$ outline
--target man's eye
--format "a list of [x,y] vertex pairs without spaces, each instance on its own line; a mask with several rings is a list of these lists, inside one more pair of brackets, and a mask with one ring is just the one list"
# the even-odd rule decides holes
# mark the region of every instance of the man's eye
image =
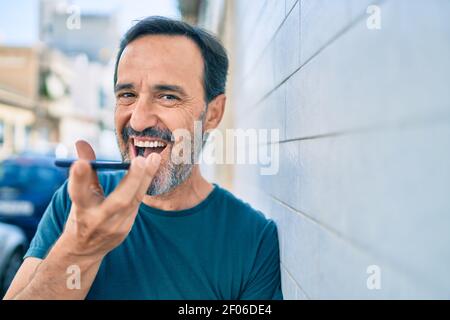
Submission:
[[159,103],[163,106],[168,107],[173,107],[177,105],[180,100],[180,98],[174,95],[170,94],[162,94],[158,96]]
[[136,96],[132,93],[128,92],[123,92],[125,93],[120,93],[118,96],[118,98],[132,98]]
[[128,92],[122,92],[124,93],[119,93],[116,98],[117,104],[120,105],[129,105],[135,102],[136,96],[134,93]]
[[166,95],[161,95],[161,98],[164,100],[179,100],[179,98],[177,96],[168,94],[164,94]]

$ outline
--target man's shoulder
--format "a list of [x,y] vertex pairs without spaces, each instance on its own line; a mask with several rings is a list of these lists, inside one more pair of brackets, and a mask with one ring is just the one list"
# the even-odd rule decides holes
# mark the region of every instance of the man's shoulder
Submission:
[[217,204],[227,213],[227,218],[232,220],[236,224],[237,224],[248,231],[252,229],[255,231],[260,232],[267,228],[274,228],[275,226],[274,221],[268,217],[261,211],[254,208],[251,204],[240,198],[231,192],[221,187],[216,185],[221,195],[221,201]]

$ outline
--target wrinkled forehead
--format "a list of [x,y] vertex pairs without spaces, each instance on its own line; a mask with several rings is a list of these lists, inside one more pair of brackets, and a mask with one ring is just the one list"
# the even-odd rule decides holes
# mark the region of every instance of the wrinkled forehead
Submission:
[[117,72],[117,83],[126,82],[132,82],[137,85],[146,82],[147,84],[160,83],[168,83],[182,85],[194,90],[199,89],[203,90],[203,71],[204,67],[203,58],[200,49],[194,41],[185,36],[159,35],[151,35],[141,37],[133,41],[126,46],[119,60]]

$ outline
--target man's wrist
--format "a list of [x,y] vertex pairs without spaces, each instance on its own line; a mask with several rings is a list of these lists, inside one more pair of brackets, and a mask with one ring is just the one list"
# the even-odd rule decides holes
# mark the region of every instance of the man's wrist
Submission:
[[100,263],[104,259],[105,254],[101,253],[89,254],[79,250],[76,246],[76,240],[73,239],[64,232],[63,232],[58,240],[57,240],[50,253],[55,256],[62,261],[66,261],[69,263],[76,263],[82,265],[86,267],[92,266]]

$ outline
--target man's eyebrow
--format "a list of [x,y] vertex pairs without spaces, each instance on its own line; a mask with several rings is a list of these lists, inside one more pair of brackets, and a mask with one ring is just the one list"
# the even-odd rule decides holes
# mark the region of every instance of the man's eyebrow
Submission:
[[[152,90],[155,91],[170,91],[179,93],[180,95],[187,96],[187,94],[185,90],[180,86],[176,85],[164,84],[158,84],[153,86],[152,85]],[[134,85],[131,83],[117,83],[114,88],[114,92],[117,92],[126,89],[134,89]]]
[[114,92],[116,92],[120,91],[124,89],[134,89],[134,85],[131,83],[120,83],[116,84],[114,88]]
[[176,85],[160,84],[159,84],[152,86],[152,88],[155,91],[171,91],[179,93],[180,95],[187,96],[187,94],[184,89],[180,86]]

